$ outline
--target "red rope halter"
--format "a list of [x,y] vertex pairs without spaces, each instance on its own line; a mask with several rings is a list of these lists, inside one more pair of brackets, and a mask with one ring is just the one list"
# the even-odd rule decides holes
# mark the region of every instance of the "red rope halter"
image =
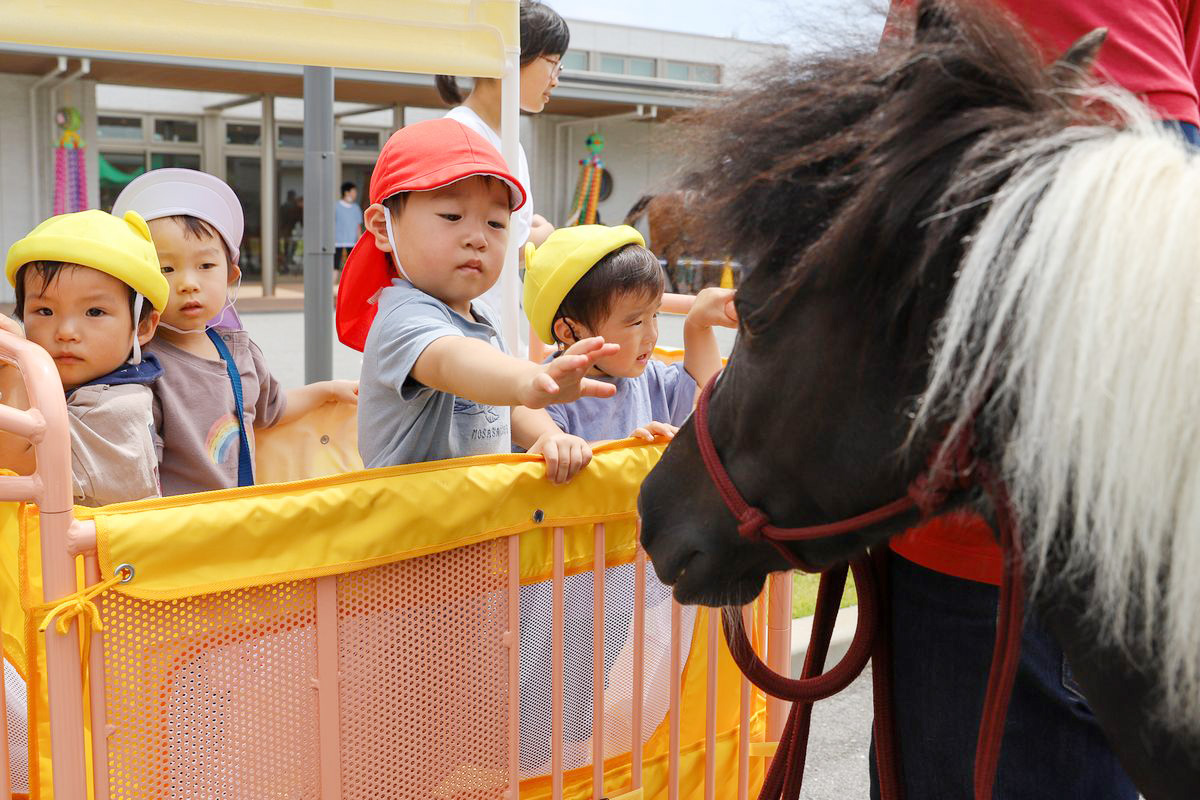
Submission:
[[[975,800],[990,800],[995,782],[1006,714],[1019,657],[1023,597],[1020,545],[1015,529],[1015,520],[1004,483],[986,463],[973,461],[969,439],[959,435],[951,448],[941,448],[938,460],[911,484],[906,496],[869,512],[829,524],[786,528],[772,524],[767,514],[744,499],[728,474],[712,441],[708,417],[710,397],[717,379],[715,374],[703,389],[695,412],[694,427],[703,462],[713,483],[737,523],[740,536],[769,542],[792,564],[805,571],[818,572],[787,547],[786,543],[839,535],[877,525],[916,508],[926,518],[941,507],[950,493],[976,483],[986,491],[993,505],[1001,547],[1008,553],[1002,585],[995,643],[977,745],[974,779]],[[887,603],[886,570],[887,548],[882,546],[850,562],[859,594],[859,618],[853,641],[843,660],[826,673],[823,669],[847,572],[845,563],[823,571],[806,660],[800,679],[789,679],[775,673],[753,652],[739,613],[727,611],[722,622],[731,654],[746,677],[763,692],[794,703],[759,797],[764,800],[800,797],[813,702],[840,692],[860,674],[868,659],[874,659],[875,742],[881,794],[885,800],[901,800],[902,791],[891,701],[890,610]]]

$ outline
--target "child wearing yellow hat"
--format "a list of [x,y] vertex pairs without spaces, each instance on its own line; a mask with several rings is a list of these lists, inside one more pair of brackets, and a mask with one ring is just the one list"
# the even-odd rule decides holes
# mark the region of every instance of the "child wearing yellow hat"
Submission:
[[[640,233],[630,226],[583,225],[555,230],[539,248],[527,244],[525,255],[524,308],[538,338],[563,350],[583,338],[598,336],[621,347],[616,353],[597,359],[587,377],[616,386],[611,397],[582,397],[574,402],[547,406],[550,416],[563,431],[590,441],[617,439],[633,435],[651,440],[655,435],[670,437],[692,411],[698,390],[722,365],[713,325],[736,326],[731,290],[705,289],[697,297],[684,325],[685,359],[673,366],[651,359],[658,338],[657,315],[664,292],[664,274],[658,259],[647,249]],[[548,582],[521,587],[520,614],[522,768],[535,769],[547,756],[548,737],[533,734],[546,728],[537,721],[550,719],[552,590]],[[592,577],[585,573],[566,578],[564,724],[568,743],[587,741],[592,725],[592,628],[593,624]],[[606,677],[624,647],[631,627],[635,577],[632,563],[606,569],[604,668]],[[647,630],[670,630],[670,591],[651,573],[646,575],[645,602]],[[670,653],[663,640],[647,639],[643,656],[647,676],[668,676]],[[688,609],[682,618],[682,638],[687,639],[695,615]],[[578,764],[568,755],[568,768]],[[610,705],[609,715],[621,710]]]
[[598,336],[621,347],[618,352],[597,361],[588,377],[615,385],[617,394],[610,398],[583,398],[573,403],[548,406],[551,417],[566,432],[593,441],[638,436],[648,439],[657,434],[670,436],[690,414],[697,395],[697,386],[703,386],[720,367],[720,354],[712,326],[736,327],[732,290],[712,288],[699,292],[684,324],[685,357],[682,363],[668,365],[651,359],[658,339],[657,315],[664,292],[664,275],[658,259],[647,249],[640,233],[630,226],[584,225],[556,230],[540,247],[526,246],[524,306],[535,333],[546,343],[564,348],[584,338]]
[[[169,294],[145,220],[132,211],[121,218],[96,210],[56,216],[46,220],[8,250],[5,275],[16,290],[16,316],[24,322],[25,332],[10,319],[0,316],[0,328],[38,344],[52,356],[66,392],[71,441],[74,500],[77,504],[94,506],[160,495],[157,457],[162,445],[154,432],[151,385],[163,372],[154,355],[143,354],[141,348],[151,339]],[[23,440],[7,436],[0,440],[0,463],[28,473],[35,467],[31,446]],[[0,369],[0,389],[5,403],[20,405],[26,401],[20,377],[12,367]]]

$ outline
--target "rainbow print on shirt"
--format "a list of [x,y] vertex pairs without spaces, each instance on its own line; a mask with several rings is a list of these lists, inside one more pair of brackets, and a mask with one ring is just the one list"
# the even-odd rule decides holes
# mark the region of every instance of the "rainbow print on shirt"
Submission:
[[239,448],[240,439],[238,422],[235,413],[229,413],[217,419],[211,428],[206,439],[206,449],[213,463],[218,465],[224,463],[232,456],[236,459],[236,454]]

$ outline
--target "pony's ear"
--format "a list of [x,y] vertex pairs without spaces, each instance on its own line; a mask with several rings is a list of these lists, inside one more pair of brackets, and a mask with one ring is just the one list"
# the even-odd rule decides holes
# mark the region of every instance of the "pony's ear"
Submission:
[[958,26],[952,12],[942,0],[920,0],[917,6],[915,33],[915,41],[920,42],[946,42],[955,39],[958,31]]
[[1072,84],[1079,83],[1081,78],[1090,72],[1108,35],[1108,29],[1101,27],[1092,30],[1075,41],[1049,69],[1051,75],[1058,84]]

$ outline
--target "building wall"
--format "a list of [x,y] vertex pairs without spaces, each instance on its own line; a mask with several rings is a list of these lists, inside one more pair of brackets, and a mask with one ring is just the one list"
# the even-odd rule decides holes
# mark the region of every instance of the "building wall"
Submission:
[[[92,81],[78,80],[56,90],[54,80],[36,89],[37,119],[31,109],[30,90],[38,79],[34,76],[0,74],[0,107],[5,110],[0,116],[0,252],[6,253],[9,247],[53,212],[55,142],[60,134],[52,116],[58,106],[76,106],[86,122],[81,133],[86,145],[95,141],[95,85]],[[98,201],[97,163],[94,149],[89,147],[87,153],[88,202],[93,207]],[[13,293],[6,279],[0,282],[0,302],[13,302]],[[35,167],[38,175],[36,204],[34,194]],[[69,69],[74,69],[78,62],[72,62]]]
[[577,20],[569,20],[571,35],[570,49],[691,62],[700,62],[720,65],[723,73],[722,82],[726,84],[736,83],[769,60],[783,55],[787,49],[780,45],[747,41],[729,38],[705,36],[603,23]]
[[[0,116],[0,246],[6,254],[9,247],[34,226],[34,210],[30,204],[32,195],[31,120],[29,90],[34,81],[33,77],[0,74],[0,107],[5,110]],[[13,302],[13,296],[8,281],[0,281],[0,302]]]
[[656,192],[668,182],[681,163],[665,139],[661,122],[650,120],[616,119],[582,120],[560,117],[544,117],[535,122],[534,149],[530,152],[534,184],[539,198],[537,211],[559,226],[567,219],[581,172],[579,161],[589,153],[585,141],[594,130],[605,138],[605,146],[600,155],[613,180],[612,195],[599,203],[601,222],[612,225],[621,223],[632,206],[643,194]]

